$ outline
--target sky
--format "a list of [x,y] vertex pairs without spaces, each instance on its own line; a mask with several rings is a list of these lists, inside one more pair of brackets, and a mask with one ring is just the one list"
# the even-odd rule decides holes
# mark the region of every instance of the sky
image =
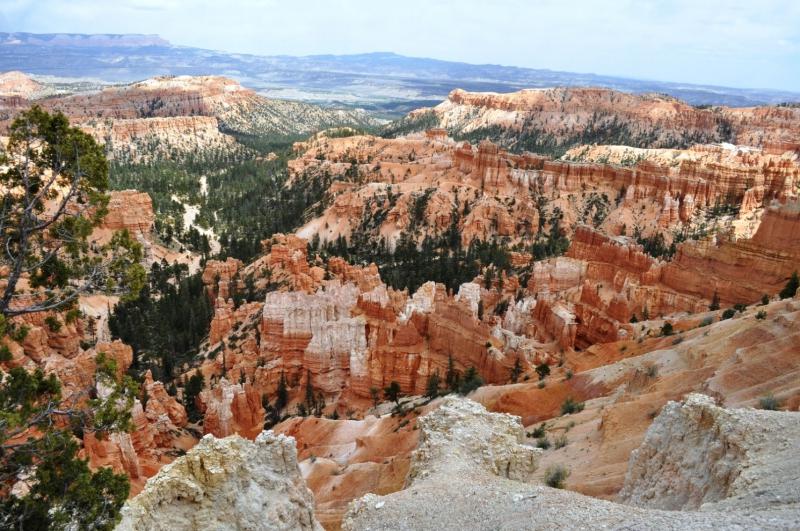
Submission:
[[391,0],[101,0],[0,0],[0,32],[23,31],[41,33],[156,33],[176,44],[242,53],[277,55],[343,54],[389,51],[405,55],[477,63],[488,63],[679,82],[800,91],[800,0]]

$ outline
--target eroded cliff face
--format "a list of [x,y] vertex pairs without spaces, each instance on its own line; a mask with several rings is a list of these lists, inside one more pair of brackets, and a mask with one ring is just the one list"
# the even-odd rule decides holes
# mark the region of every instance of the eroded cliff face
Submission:
[[[787,460],[798,444],[797,413],[726,410],[715,406],[710,398],[691,394],[683,405],[671,402],[655,420],[643,445],[632,454],[627,492],[645,508],[613,503],[526,482],[527,474],[535,462],[537,450],[521,444],[523,434],[513,417],[488,413],[479,406],[457,399],[446,399],[437,410],[421,418],[421,444],[412,461],[412,472],[421,469],[429,473],[414,477],[404,490],[383,496],[369,494],[351,504],[342,527],[349,531],[373,529],[481,529],[580,528],[589,525],[613,529],[792,528],[800,521],[795,460],[786,471],[777,468]],[[683,492],[695,493],[696,488],[707,487],[706,497],[722,501],[704,504],[700,510],[660,510],[647,505],[648,501],[665,499],[668,504]],[[774,455],[758,443],[771,436],[777,439],[766,447],[778,450]],[[740,487],[737,492],[714,492],[723,485]],[[519,462],[514,456],[521,458],[523,474],[516,475]],[[477,432],[483,435],[479,443],[471,439]],[[497,468],[497,459],[506,464]]]
[[385,414],[381,416],[369,415],[360,420],[350,419],[335,420],[327,418],[307,417],[293,417],[272,428],[277,432],[293,436],[298,442],[298,456],[302,475],[315,497],[315,513],[318,520],[328,529],[338,528],[350,502],[368,493],[386,494],[403,489],[411,460],[411,454],[417,446],[420,433],[416,421],[419,415],[437,406],[433,403],[404,416]]
[[[449,366],[462,374],[470,367],[475,367],[486,382],[506,383],[517,358],[523,370],[547,358],[528,341],[503,328],[502,318],[490,314],[478,320],[477,299],[497,297],[475,283],[466,283],[455,297],[438,284],[428,282],[412,295],[386,287],[374,266],[354,267],[335,257],[322,267],[308,264],[306,241],[293,237],[276,236],[267,246],[271,252],[244,269],[235,263],[208,262],[204,276],[212,296],[216,295],[216,310],[211,325],[208,360],[199,368],[209,382],[216,382],[200,397],[206,412],[206,431],[222,436],[232,433],[253,433],[263,421],[260,396],[274,397],[282,377],[290,390],[290,411],[305,401],[309,393],[323,398],[325,411],[343,414],[353,406],[362,411],[372,400],[372,389],[382,389],[395,380],[405,394],[424,394],[430,376],[438,372],[443,382]],[[247,303],[237,308],[222,296],[225,286],[237,285],[250,273],[256,273],[255,287],[268,289],[263,302]],[[522,302],[511,325],[519,330],[531,320],[530,308]]]
[[[467,92],[455,89],[444,102],[433,108],[414,111],[405,120],[412,126],[416,120],[429,125],[432,117],[435,125],[459,136],[473,135],[497,139],[509,147],[566,150],[587,136],[600,138],[600,142],[653,147],[684,147],[695,143],[728,142],[757,146],[799,141],[800,111],[795,108],[771,107],[698,109],[672,97],[659,95],[637,95],[596,88],[549,88],[524,90],[508,94]],[[546,134],[546,142],[538,142]]]
[[[713,225],[726,224],[740,237],[752,236],[764,207],[776,200],[782,202],[796,198],[800,174],[799,155],[793,151],[775,153],[732,146],[697,146],[683,150],[648,150],[611,146],[573,148],[561,161],[533,154],[513,155],[486,141],[476,147],[427,133],[392,140],[363,136],[330,139],[322,135],[294,146],[299,156],[289,163],[293,181],[317,179],[324,175],[334,176],[325,203],[331,205],[297,232],[308,239],[317,235],[322,243],[365,236],[371,245],[386,244],[392,249],[404,232],[421,241],[424,236],[441,237],[456,229],[464,246],[474,239],[504,238],[514,243],[528,244],[551,227],[557,217],[562,231],[569,236],[578,224],[590,224],[608,234],[637,233],[647,236],[662,232],[668,244],[678,233],[708,232]],[[727,219],[714,212],[724,205],[738,212]]]
[[[60,111],[106,146],[111,157],[126,162],[147,162],[159,157],[197,155],[205,153],[246,153],[245,149],[236,143],[234,137],[221,131],[234,131],[245,134],[272,135],[303,135],[334,126],[374,126],[380,123],[363,111],[326,109],[306,103],[267,99],[244,87],[234,80],[219,76],[168,76],[154,78],[131,84],[110,86],[97,91],[37,99],[36,103],[49,111]],[[0,128],[5,129],[16,114],[30,106],[41,93],[29,78],[9,73],[0,82]]]
[[797,481],[800,464],[795,455],[800,447],[799,413],[720,408],[710,397],[690,393],[682,403],[672,402],[666,404],[647,432],[641,446],[631,454],[624,487],[619,495],[620,501],[634,506],[672,510],[757,510],[782,505],[800,506]]
[[185,455],[166,466],[154,477],[149,480],[144,490],[123,507],[119,530],[192,530],[212,528],[228,530],[243,529],[266,530],[322,530],[313,512],[313,496],[304,483],[298,469],[294,439],[264,431],[252,442],[237,436],[220,439],[207,435]]

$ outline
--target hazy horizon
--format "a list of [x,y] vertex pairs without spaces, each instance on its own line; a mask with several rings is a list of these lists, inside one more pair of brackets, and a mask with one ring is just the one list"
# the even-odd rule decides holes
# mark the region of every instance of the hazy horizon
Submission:
[[691,2],[687,0],[635,2],[631,0],[594,2],[579,0],[573,2],[501,0],[489,6],[473,1],[435,1],[409,0],[399,5],[378,5],[362,0],[335,2],[309,1],[302,7],[272,0],[235,0],[224,5],[212,0],[119,0],[113,6],[97,0],[8,0],[0,10],[0,32],[157,34],[174,44],[256,55],[337,55],[382,52],[475,64],[493,64],[671,82],[746,88],[775,89],[800,92],[800,3],[784,0],[769,0],[759,3],[713,0]]

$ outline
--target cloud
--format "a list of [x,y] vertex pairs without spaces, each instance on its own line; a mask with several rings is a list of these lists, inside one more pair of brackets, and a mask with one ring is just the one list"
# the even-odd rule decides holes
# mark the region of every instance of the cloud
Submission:
[[496,0],[492,3],[475,0],[404,0],[400,3],[371,0],[193,0],[1,0],[0,28],[13,31],[112,33],[158,33],[175,43],[249,53],[302,55],[324,53],[357,53],[377,50],[478,63],[495,63],[666,80],[740,86],[767,86],[800,90],[800,3],[795,0],[550,0]]

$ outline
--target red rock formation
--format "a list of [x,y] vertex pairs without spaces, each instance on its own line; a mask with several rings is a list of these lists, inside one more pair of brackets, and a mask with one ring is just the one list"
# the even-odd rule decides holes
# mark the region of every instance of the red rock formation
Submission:
[[127,229],[134,235],[139,234],[149,235],[153,228],[155,217],[151,197],[146,193],[131,190],[111,192],[108,207],[108,211],[99,228],[113,231]]
[[770,295],[779,291],[800,262],[800,247],[797,236],[800,225],[800,208],[796,202],[766,210],[760,226],[753,238],[735,241],[723,239],[689,242],[680,246],[675,259],[664,267],[661,278],[663,284],[683,293],[710,299],[717,293],[721,301],[727,304],[756,302],[764,294]]
[[455,89],[443,103],[432,109],[423,109],[410,113],[412,117],[432,112],[438,120],[438,126],[462,133],[493,127],[503,130],[512,137],[524,130],[542,131],[552,135],[557,140],[568,140],[590,127],[596,127],[606,121],[614,120],[627,126],[632,136],[640,135],[646,138],[651,148],[696,141],[700,137],[712,142],[728,140],[719,132],[729,126],[738,144],[760,146],[764,144],[795,143],[800,139],[800,110],[789,107],[728,108],[700,109],[668,96],[660,95],[636,95],[598,88],[551,88],[524,90],[510,94],[487,93],[473,93]]
[[265,412],[262,406],[261,395],[251,384],[231,384],[223,377],[214,388],[203,391],[200,396],[200,401],[204,409],[203,428],[205,433],[210,433],[217,437],[225,437],[235,433],[253,439],[263,430]]
[[[571,150],[562,161],[530,154],[512,155],[485,141],[476,148],[466,143],[460,145],[436,135],[389,140],[370,137],[321,138],[295,146],[301,156],[289,163],[293,181],[326,172],[346,179],[353,159],[367,182],[361,185],[339,181],[330,187],[332,206],[297,232],[304,237],[319,236],[322,241],[332,241],[340,236],[349,237],[366,217],[384,219],[371,237],[384,238],[391,247],[403,232],[414,226],[420,234],[441,235],[455,223],[465,245],[475,238],[508,237],[513,242],[530,242],[542,226],[546,230],[556,206],[564,215],[563,229],[569,234],[576,224],[593,221],[592,214],[600,205],[608,211],[597,222],[608,232],[637,227],[645,234],[667,230],[667,234],[687,224],[698,224],[697,215],[720,205],[740,206],[740,217],[759,210],[775,199],[783,201],[796,195],[796,186],[800,179],[800,164],[797,155],[764,153],[753,149],[698,145],[688,150],[651,150],[613,146],[582,147]],[[413,205],[425,192],[427,200],[421,220],[411,221]],[[610,159],[620,164],[638,160],[632,167],[599,162]]]

